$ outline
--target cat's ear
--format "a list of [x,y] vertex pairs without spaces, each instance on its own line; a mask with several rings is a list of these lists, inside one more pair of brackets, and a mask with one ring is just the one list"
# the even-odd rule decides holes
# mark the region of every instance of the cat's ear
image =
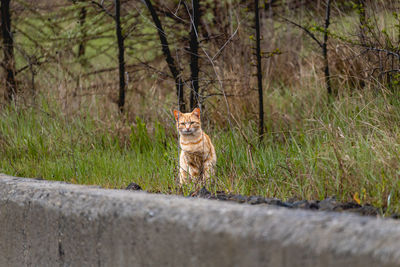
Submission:
[[176,120],[177,121],[178,121],[180,116],[182,116],[181,112],[177,110],[174,110],[173,113]]
[[200,108],[195,108],[192,112],[192,114],[199,118],[200,120]]

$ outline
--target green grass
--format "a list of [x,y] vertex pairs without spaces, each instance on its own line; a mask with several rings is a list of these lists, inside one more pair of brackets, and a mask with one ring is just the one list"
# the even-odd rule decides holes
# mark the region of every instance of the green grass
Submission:
[[[212,191],[219,190],[249,195],[260,195],[285,199],[292,197],[303,199],[319,199],[334,195],[343,201],[350,201],[357,193],[362,203],[369,203],[383,208],[388,214],[400,211],[399,197],[400,183],[399,174],[400,106],[399,95],[366,94],[342,96],[330,104],[322,102],[311,108],[305,109],[296,95],[291,96],[271,93],[267,98],[267,103],[287,103],[279,105],[282,112],[293,118],[287,125],[267,115],[268,132],[263,143],[259,144],[256,136],[255,121],[233,125],[231,129],[206,129],[215,144],[218,158],[216,175],[208,186]],[[39,108],[10,106],[3,108],[0,114],[0,172],[18,176],[33,177],[83,184],[95,184],[110,188],[122,188],[134,181],[150,192],[179,193],[176,182],[177,170],[178,148],[172,117],[168,126],[155,123],[146,124],[140,119],[130,123],[123,123],[128,131],[122,133],[116,125],[124,120],[106,124],[84,113],[73,117],[62,115],[56,105],[48,105],[43,101]],[[192,185],[184,188],[185,195],[192,189]]]
[[[133,180],[145,187],[154,190],[164,190],[173,184],[173,164],[166,164],[167,151],[172,153],[172,150],[166,147],[161,147],[166,141],[165,133],[157,132],[159,136],[158,143],[153,144],[148,135],[138,136],[144,132],[137,132],[140,127],[133,128],[130,138],[133,145],[121,144],[118,138],[100,129],[92,119],[75,118],[70,120],[59,116],[56,112],[50,114],[42,110],[9,108],[1,113],[0,131],[1,145],[1,172],[7,173],[19,176],[34,177],[42,177],[46,179],[57,180],[83,184],[98,184],[108,187],[122,187]],[[168,176],[172,179],[159,179]]]
[[[109,18],[100,13],[88,17],[86,24],[87,36],[98,37],[87,42],[85,58],[91,65],[91,69],[81,65],[72,52],[77,50],[77,41],[82,34],[76,21],[80,6],[75,5],[62,17],[58,11],[46,14],[34,13],[15,19],[17,47],[23,47],[26,53],[44,59],[60,56],[60,63],[37,66],[36,87],[38,95],[34,106],[0,106],[0,172],[16,176],[35,177],[81,184],[95,184],[110,188],[123,188],[134,181],[150,192],[181,193],[176,183],[178,166],[178,143],[172,116],[166,119],[176,98],[173,83],[161,83],[157,73],[135,74],[127,94],[127,115],[119,118],[113,112],[115,105],[108,92],[117,92],[116,87],[106,86],[91,90],[90,85],[113,81],[116,76],[110,75],[82,78],[80,82],[83,88],[78,90],[65,69],[79,76],[84,73],[117,65],[114,27]],[[388,214],[400,212],[400,93],[370,91],[367,85],[363,90],[347,92],[336,73],[332,72],[333,85],[343,94],[329,103],[324,100],[326,91],[321,84],[319,65],[315,67],[321,52],[315,49],[315,43],[303,34],[302,48],[298,53],[305,71],[289,88],[280,77],[267,77],[269,82],[265,86],[265,121],[267,132],[262,143],[258,143],[256,95],[228,99],[236,117],[244,121],[227,123],[221,120],[226,115],[226,107],[212,97],[207,100],[207,131],[215,145],[218,159],[216,173],[208,187],[211,191],[222,190],[234,193],[282,198],[319,199],[334,195],[342,201],[351,201],[356,195],[363,204],[369,203],[382,208]],[[127,64],[136,64],[138,58],[157,67],[158,61],[151,62],[161,54],[158,37],[147,16],[136,17],[134,12],[124,16],[123,25],[126,32],[135,24],[141,25],[132,32],[142,37],[129,36],[125,41]],[[333,21],[331,31],[339,33],[351,33],[358,28],[358,18],[355,13],[344,13]],[[287,30],[278,31],[283,23],[275,20],[276,38],[273,47],[290,51],[281,41],[289,32],[297,38],[300,30],[284,24]],[[181,46],[175,42],[188,34],[188,29],[179,27],[172,31],[168,25],[174,22],[165,19],[165,25],[172,51]],[[386,28],[392,36],[396,28],[392,17],[382,11],[380,17],[388,22]],[[17,70],[26,65],[26,56],[16,50]],[[73,101],[79,101],[79,114],[67,115],[78,111],[71,105]],[[245,92],[247,84],[241,87],[242,81],[237,81],[238,90]],[[194,184],[183,188],[184,195],[194,188]],[[278,74],[287,72],[285,65],[276,65],[275,69],[284,68]],[[232,70],[246,68],[250,66],[233,66]],[[30,97],[21,91],[21,99]],[[57,107],[57,103],[63,102],[64,108]],[[297,62],[297,56],[287,60]],[[131,119],[133,113],[141,118]],[[213,118],[212,114],[219,115],[219,119]],[[77,92],[85,96],[74,96]],[[228,70],[225,78],[230,79]],[[396,92],[400,88],[391,88]]]

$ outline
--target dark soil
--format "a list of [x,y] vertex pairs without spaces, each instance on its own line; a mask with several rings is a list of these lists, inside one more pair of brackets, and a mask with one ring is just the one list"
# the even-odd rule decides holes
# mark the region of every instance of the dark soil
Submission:
[[133,182],[131,183],[124,189],[129,190],[134,190],[132,191],[142,190],[142,188],[137,184]]
[[[295,198],[290,199],[286,202],[276,198],[267,198],[259,196],[246,196],[238,194],[230,194],[222,191],[218,191],[214,195],[204,187],[199,190],[190,193],[188,197],[193,197],[224,201],[228,201],[240,203],[244,203],[254,205],[271,205],[283,207],[291,209],[303,209],[317,211],[350,212],[366,216],[382,216],[384,210],[381,209],[368,204],[362,205],[355,202],[344,202],[344,203],[337,201],[335,197],[329,197],[322,200],[299,200]],[[130,183],[126,189],[127,190],[141,190],[141,187],[135,183]],[[393,214],[390,218],[396,219],[400,219],[400,214]]]
[[[190,194],[190,197],[195,197],[218,200],[238,202],[239,203],[245,203],[253,205],[263,204],[279,206],[294,209],[301,209],[325,211],[350,212],[368,216],[377,216],[382,215],[382,211],[380,208],[374,207],[368,204],[364,205],[360,205],[354,202],[346,202],[342,203],[337,201],[335,197],[329,197],[320,201],[321,200],[302,200],[292,199],[285,201],[275,198],[267,198],[259,196],[247,196],[231,194],[227,194],[224,192],[218,192],[213,194],[203,187],[203,188]],[[391,216],[391,217],[396,219],[400,217],[398,213]]]

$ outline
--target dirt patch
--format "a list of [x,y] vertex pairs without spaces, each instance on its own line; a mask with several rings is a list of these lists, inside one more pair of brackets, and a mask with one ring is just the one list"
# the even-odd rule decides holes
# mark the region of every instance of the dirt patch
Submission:
[[[204,187],[199,190],[190,193],[188,197],[195,197],[213,200],[228,201],[239,203],[244,203],[252,205],[271,205],[283,207],[291,209],[301,209],[317,211],[350,212],[365,216],[375,216],[383,217],[384,210],[373,206],[369,204],[361,205],[355,202],[340,202],[334,197],[329,197],[322,200],[299,200],[295,198],[290,199],[286,202],[276,198],[268,198],[260,196],[246,196],[238,194],[234,194],[226,193],[222,191],[218,191],[214,194],[209,191]],[[141,187],[135,183],[130,183],[126,189],[127,190],[141,190]],[[392,214],[390,217],[394,219],[400,219],[400,214]]]
[[[288,201],[283,201],[276,198],[267,198],[259,196],[247,196],[232,194],[227,194],[224,192],[218,192],[214,195],[204,187],[197,192],[193,192],[190,196],[195,197],[218,200],[229,201],[240,203],[245,203],[253,205],[257,205],[262,204],[279,206],[294,209],[301,209],[325,211],[346,212],[351,212],[367,216],[382,216],[382,209],[369,205],[370,204],[361,205],[355,202],[344,202],[344,203],[337,201],[335,197],[331,197],[321,200],[302,200],[292,199]],[[390,217],[397,219],[400,218],[399,214],[395,214]]]

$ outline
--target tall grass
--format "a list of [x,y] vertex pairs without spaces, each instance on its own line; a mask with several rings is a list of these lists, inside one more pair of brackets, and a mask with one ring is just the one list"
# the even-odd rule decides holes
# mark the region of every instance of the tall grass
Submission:
[[[373,75],[379,63],[377,55],[365,54],[359,49],[331,35],[329,43],[329,55],[334,86],[339,89],[339,97],[326,101],[320,52],[313,41],[300,30],[275,19],[265,19],[263,51],[274,51],[278,48],[283,53],[264,60],[265,116],[266,133],[262,143],[258,142],[256,125],[258,106],[251,62],[253,29],[247,24],[248,19],[246,14],[237,34],[221,52],[221,43],[203,43],[204,47],[210,55],[222,54],[211,64],[203,59],[201,67],[203,73],[200,81],[206,100],[202,115],[204,128],[215,144],[218,158],[216,174],[207,186],[212,191],[223,190],[228,192],[281,198],[318,199],[334,195],[342,201],[355,199],[381,207],[388,213],[400,212],[399,180],[400,103],[397,76],[392,77],[393,85],[385,84],[385,80]],[[161,52],[153,26],[139,27],[147,37],[127,39],[127,64],[134,66],[129,71],[125,114],[120,116],[116,105],[118,76],[116,71],[100,71],[117,65],[112,27],[105,21],[93,29],[94,21],[101,18],[96,15],[86,23],[97,38],[88,41],[84,64],[72,53],[78,44],[68,39],[72,33],[80,34],[74,19],[70,22],[63,19],[57,32],[52,32],[50,22],[60,17],[56,11],[44,21],[32,13],[13,22],[17,30],[16,43],[30,53],[38,53],[34,43],[42,44],[44,55],[57,54],[56,59],[35,68],[35,72],[24,71],[19,74],[20,90],[17,97],[17,104],[0,105],[0,172],[18,176],[33,177],[83,184],[94,184],[109,188],[122,188],[134,181],[150,192],[188,194],[196,185],[189,185],[181,190],[176,182],[177,178],[179,148],[171,108],[177,106],[174,81],[161,72],[167,69],[164,60],[157,57]],[[359,18],[355,12],[336,12],[331,33],[357,37]],[[391,12],[371,8],[370,13],[375,15],[391,35],[397,33],[397,24],[390,20]],[[305,25],[314,23],[316,15],[294,11],[286,16]],[[189,77],[188,55],[179,56],[183,77]],[[17,69],[26,65],[26,55],[16,52]],[[36,31],[42,28],[41,35],[34,35],[36,42],[31,42],[22,32]],[[185,32],[175,31],[171,40],[180,40],[177,36]],[[382,33],[377,38],[381,43],[385,43]],[[383,5],[389,1],[376,1]],[[190,88],[184,87],[187,96]],[[371,70],[371,75],[364,77]]]
[[[399,194],[400,186],[399,173],[400,103],[398,94],[346,94],[329,103],[321,101],[312,108],[300,108],[311,104],[315,99],[299,99],[297,95],[289,96],[271,92],[266,98],[267,104],[275,103],[276,113],[285,112],[287,119],[286,124],[272,115],[267,116],[268,129],[263,143],[258,143],[255,122],[233,124],[229,129],[205,127],[215,144],[218,158],[216,175],[208,185],[211,191],[223,190],[228,192],[281,198],[318,199],[334,195],[343,201],[352,200],[356,194],[363,204],[368,203],[381,207],[388,213],[400,212]],[[138,117],[134,123],[129,124],[122,118],[113,123],[106,123],[85,113],[73,116],[63,115],[55,104],[44,102],[37,107],[10,106],[3,108],[0,117],[0,172],[18,176],[33,177],[83,184],[95,184],[110,188],[122,188],[131,182],[136,182],[149,192],[180,193],[177,182],[178,145],[172,115],[168,124],[153,123],[147,124]],[[182,190],[186,194],[194,187],[190,185]],[[121,124],[126,126],[121,132]]]

